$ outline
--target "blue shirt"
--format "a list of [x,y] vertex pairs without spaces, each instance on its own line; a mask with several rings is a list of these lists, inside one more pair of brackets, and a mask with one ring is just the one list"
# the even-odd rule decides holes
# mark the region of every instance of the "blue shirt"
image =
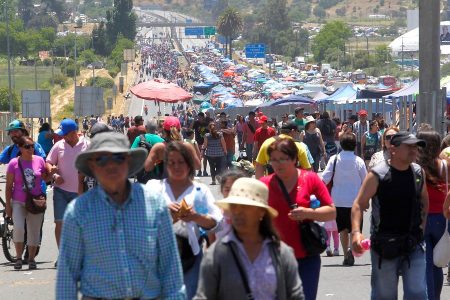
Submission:
[[42,147],[45,152],[46,153],[50,152],[51,149],[53,145],[53,141],[52,137],[48,138],[47,139],[46,134],[50,133],[51,135],[51,131],[43,131],[39,133],[38,138],[38,142]]
[[77,198],[68,205],[65,214],[58,261],[56,292],[56,299],[77,299],[79,282],[81,294],[90,297],[112,299],[124,298],[163,299],[185,299],[182,270],[172,226],[172,220],[163,197],[140,184],[136,183],[131,185],[129,198],[121,205],[114,203],[107,195],[102,188],[98,186]]
[[[9,163],[11,159],[17,157],[19,152],[19,147],[15,144],[11,144],[13,145],[9,145],[6,147],[4,149],[0,154],[0,163],[7,164]],[[40,144],[35,142],[34,145],[34,154],[43,158],[46,158],[46,155],[43,149]],[[8,150],[11,148],[12,146],[12,150]]]

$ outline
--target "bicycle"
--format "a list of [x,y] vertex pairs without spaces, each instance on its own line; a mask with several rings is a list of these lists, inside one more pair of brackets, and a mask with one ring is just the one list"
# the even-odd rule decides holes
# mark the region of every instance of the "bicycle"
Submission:
[[15,244],[13,242],[13,222],[11,218],[6,215],[6,204],[4,200],[0,196],[0,203],[2,204],[3,208],[4,209],[0,209],[0,213],[2,217],[0,219],[0,234],[2,243],[2,247],[3,253],[6,259],[11,262],[15,262],[16,260],[16,256],[12,255],[11,252],[11,244]]

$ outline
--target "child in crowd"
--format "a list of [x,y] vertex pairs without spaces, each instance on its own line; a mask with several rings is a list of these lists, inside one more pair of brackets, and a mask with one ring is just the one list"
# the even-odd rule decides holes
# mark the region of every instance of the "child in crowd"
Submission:
[[[339,256],[339,243],[340,243],[339,239],[339,235],[336,221],[334,220],[330,220],[332,221],[327,221],[324,226],[327,232],[328,237],[327,242],[327,244],[326,253],[328,257],[335,256]],[[331,240],[333,237],[334,251],[332,251],[330,246]]]

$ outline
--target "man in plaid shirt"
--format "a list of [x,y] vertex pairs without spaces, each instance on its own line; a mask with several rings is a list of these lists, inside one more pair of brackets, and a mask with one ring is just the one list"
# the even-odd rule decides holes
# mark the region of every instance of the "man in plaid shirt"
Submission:
[[83,299],[185,299],[182,270],[175,238],[172,229],[172,220],[162,196],[138,183],[132,184],[127,179],[143,167],[147,153],[143,148],[129,149],[129,143],[125,135],[114,132],[106,132],[95,135],[88,149],[77,157],[75,164],[78,170],[86,176],[95,177],[98,182],[97,186],[70,203],[66,210],[60,248],[56,288],[56,299],[78,299],[78,290],[83,295]]

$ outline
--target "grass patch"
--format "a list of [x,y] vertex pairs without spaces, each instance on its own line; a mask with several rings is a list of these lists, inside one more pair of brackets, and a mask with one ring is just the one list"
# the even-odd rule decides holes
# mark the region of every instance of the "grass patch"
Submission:
[[[38,89],[49,88],[48,83],[52,76],[52,68],[44,66],[36,66],[36,74],[34,66],[17,66],[17,64],[14,68],[14,72],[12,76],[12,84],[14,89],[19,96],[22,90],[31,90],[35,89],[35,80],[37,81],[37,85]],[[0,87],[8,87],[8,68],[6,64],[0,64]],[[60,74],[60,68],[56,66],[54,68],[54,75]],[[10,71],[13,71],[12,67]]]
[[53,114],[54,121],[55,121],[59,122],[65,118],[74,118],[74,105],[73,101],[63,106],[62,109],[57,112]]

